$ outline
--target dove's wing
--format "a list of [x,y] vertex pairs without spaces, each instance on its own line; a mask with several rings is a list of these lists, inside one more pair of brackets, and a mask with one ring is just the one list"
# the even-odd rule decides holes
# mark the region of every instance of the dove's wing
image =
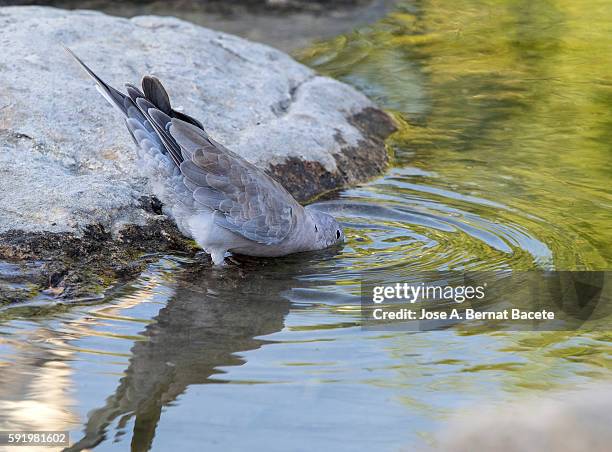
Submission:
[[148,92],[143,80],[144,94],[135,87],[127,85],[128,97],[137,108],[131,106],[127,111],[127,126],[139,147],[154,156],[154,149],[169,156],[174,164],[179,168],[181,177],[177,178],[166,169],[166,176],[172,180],[174,199],[193,210],[204,207],[219,213],[214,219],[217,225],[258,243],[269,245],[277,244],[284,240],[292,229],[298,210],[302,208],[284,188],[261,170],[227,148],[211,139],[199,125],[179,118],[171,110],[172,117],[152,102],[153,98],[163,108],[169,105],[161,94]]
[[[168,96],[162,84],[155,77],[147,76],[143,78],[142,90],[127,84],[127,96],[106,84],[73,53],[67,49],[95,80],[101,93],[112,104],[119,108],[126,117],[126,124],[134,140],[148,161],[147,165],[157,174],[165,178],[165,191],[172,201],[185,207],[185,214],[195,213],[200,209],[209,209],[217,213],[213,218],[217,225],[260,244],[273,245],[282,242],[292,230],[303,207],[279,184],[258,168],[210,138],[196,119],[172,109]],[[177,223],[182,223],[185,215],[175,216]]]
[[169,132],[181,148],[183,160],[180,166],[185,185],[192,190],[194,201],[222,214],[214,216],[216,224],[255,242],[268,245],[278,244],[287,237],[297,220],[296,213],[302,208],[284,188],[261,170],[233,152],[213,140],[202,130],[174,117],[169,124]]

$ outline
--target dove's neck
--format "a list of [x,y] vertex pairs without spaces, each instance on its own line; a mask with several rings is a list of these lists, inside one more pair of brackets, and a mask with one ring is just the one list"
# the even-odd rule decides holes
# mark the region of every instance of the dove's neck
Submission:
[[317,246],[317,232],[315,228],[316,222],[312,212],[307,209],[300,209],[300,211],[296,212],[297,216],[294,227],[289,237],[287,237],[286,243],[290,245],[292,252],[309,251],[319,249]]
[[307,241],[308,250],[318,250],[326,248],[330,245],[328,230],[329,229],[330,217],[325,213],[316,210],[312,210],[307,207],[305,209],[305,215],[308,220],[303,222],[304,228],[303,235]]

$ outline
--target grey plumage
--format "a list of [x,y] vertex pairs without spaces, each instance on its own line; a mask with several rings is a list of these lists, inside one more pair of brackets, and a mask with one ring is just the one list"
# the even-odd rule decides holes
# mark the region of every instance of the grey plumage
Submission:
[[254,165],[208,136],[200,122],[185,114],[172,109],[169,97],[161,82],[154,77],[145,76],[142,81],[142,91],[133,85],[126,85],[127,95],[106,84],[74,54],[68,50],[93,79],[102,95],[124,115],[126,125],[137,147],[143,171],[151,182],[154,192],[164,204],[166,213],[174,218],[182,232],[192,237],[212,257],[214,264],[222,264],[227,251],[255,256],[278,256],[303,251],[322,249],[342,241],[344,237],[343,231],[332,216],[301,206],[280,184]]

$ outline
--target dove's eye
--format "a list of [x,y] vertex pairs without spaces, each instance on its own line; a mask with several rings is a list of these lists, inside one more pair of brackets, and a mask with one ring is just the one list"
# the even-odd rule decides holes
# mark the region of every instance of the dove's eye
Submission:
[[318,232],[318,228],[316,224],[315,227],[315,232]]
[[340,230],[337,230],[336,233],[336,238],[339,239],[340,239],[341,234]]

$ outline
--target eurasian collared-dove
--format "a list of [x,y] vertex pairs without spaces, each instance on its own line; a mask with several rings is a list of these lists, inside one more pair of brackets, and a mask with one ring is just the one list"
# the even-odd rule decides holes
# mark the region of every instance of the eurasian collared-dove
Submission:
[[282,185],[243,158],[209,137],[200,122],[185,114],[172,109],[169,98],[161,82],[155,77],[145,76],[142,81],[142,91],[126,83],[127,95],[106,84],[71,51],[67,49],[70,53],[96,82],[98,91],[124,115],[127,127],[136,143],[142,170],[151,183],[154,194],[164,203],[164,211],[174,219],[182,233],[194,239],[211,257],[215,265],[223,264],[226,252],[254,256],[271,257],[327,248],[344,240],[343,230],[334,218],[327,214],[300,205]]

